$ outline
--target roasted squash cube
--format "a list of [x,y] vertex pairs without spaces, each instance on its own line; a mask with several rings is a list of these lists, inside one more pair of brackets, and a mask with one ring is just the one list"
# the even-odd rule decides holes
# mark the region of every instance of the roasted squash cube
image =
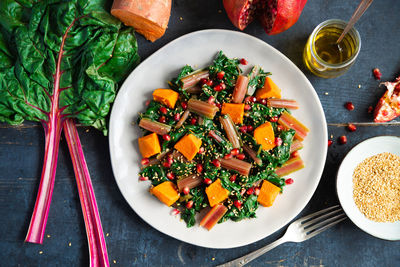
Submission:
[[265,207],[269,207],[272,206],[273,203],[278,194],[280,193],[281,189],[277,186],[266,180],[264,180],[260,190],[260,192],[257,199],[258,202]]
[[230,191],[226,189],[222,186],[221,181],[220,179],[217,179],[205,189],[209,202],[211,207],[213,207],[224,200],[229,197]]
[[170,108],[174,108],[175,105],[177,100],[178,100],[179,94],[176,92],[170,89],[156,89],[153,93],[153,100],[163,104],[164,105],[168,106]]
[[161,149],[158,137],[156,133],[154,133],[141,137],[138,139],[139,147],[140,152],[143,158],[147,158],[157,154],[161,152]]
[[281,98],[281,89],[274,83],[270,77],[266,77],[265,81],[264,86],[256,91],[256,97],[257,99],[270,98]]
[[223,103],[221,111],[221,114],[226,115],[224,114],[229,114],[232,120],[235,124],[241,124],[243,123],[244,109],[245,104],[243,104]]
[[272,123],[267,122],[257,127],[254,131],[254,137],[257,143],[261,145],[263,150],[268,150],[272,149],[276,146],[275,141],[275,136],[273,128],[271,124]]
[[173,182],[169,181],[166,181],[150,189],[150,192],[154,195],[162,202],[168,206],[170,206],[176,202],[179,199],[180,195],[176,187]]
[[174,148],[178,150],[179,152],[185,156],[187,160],[191,161],[196,155],[198,152],[200,148],[202,143],[201,139],[197,138],[194,134],[188,134],[183,137],[175,144]]

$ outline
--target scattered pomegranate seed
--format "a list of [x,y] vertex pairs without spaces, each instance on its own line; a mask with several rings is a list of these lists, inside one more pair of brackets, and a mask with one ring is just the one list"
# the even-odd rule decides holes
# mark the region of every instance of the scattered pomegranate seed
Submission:
[[204,147],[200,147],[199,152],[201,154],[203,154],[205,150],[205,148]]
[[251,101],[251,96],[247,96],[246,98],[245,96],[244,102],[246,103],[250,103]]
[[208,178],[205,178],[203,182],[207,185],[210,185],[212,182],[212,180]]
[[271,118],[270,121],[271,122],[277,122],[279,118],[276,116],[275,116]]
[[215,103],[215,99],[214,96],[210,96],[207,101],[209,104],[214,104]]
[[150,160],[148,158],[144,158],[141,160],[141,164],[144,166],[149,164]]
[[330,147],[333,143],[333,141],[332,140],[328,140],[328,147]]
[[168,112],[166,107],[160,107],[159,110],[161,113],[165,115],[166,113],[167,115],[167,111]]
[[339,139],[339,143],[342,144],[346,144],[347,142],[347,137],[345,136],[340,136]]
[[162,136],[165,141],[170,141],[171,140],[171,136],[169,134],[165,134]]
[[244,109],[246,111],[250,110],[252,108],[251,105],[247,104],[245,104]]
[[280,137],[276,137],[275,140],[275,145],[277,146],[281,146],[283,142],[281,138]]
[[254,193],[254,188],[252,187],[250,187],[247,191],[246,193],[249,195],[255,194]]
[[253,131],[253,126],[251,125],[247,125],[247,131],[249,132]]
[[352,132],[356,131],[356,129],[357,129],[355,125],[350,123],[349,125],[348,123],[347,129]]
[[217,106],[220,110],[222,106],[220,103],[216,103],[216,108]]
[[185,111],[187,108],[187,103],[185,102],[181,102],[181,106]]
[[218,91],[222,91],[223,89],[221,84],[217,84],[219,85],[214,86],[214,90],[218,92]]
[[297,151],[295,151],[291,153],[291,156],[292,158],[297,157],[299,156],[299,152]]
[[265,99],[260,99],[258,102],[263,105],[266,105],[267,104],[267,100]]
[[242,202],[238,200],[235,200],[233,203],[235,207],[238,207],[236,208],[240,209],[242,205]]
[[186,203],[186,208],[191,209],[193,206],[193,201],[191,200]]
[[178,209],[174,209],[171,211],[171,215],[176,216],[176,215],[180,214],[180,211]]
[[231,175],[229,180],[232,182],[236,182],[235,181],[237,177],[237,176],[238,175],[234,174],[232,175]]
[[230,152],[228,155],[227,153],[224,157],[224,159],[229,159],[233,157],[233,156]]
[[352,102],[346,102],[345,107],[347,109],[350,111],[354,110],[354,106]]
[[367,113],[372,113],[373,109],[373,107],[371,106],[369,106],[367,111],[369,112]]
[[257,101],[256,97],[252,96],[250,99],[251,102],[255,103]]
[[235,149],[232,149],[230,153],[234,156],[238,155],[240,151],[239,150],[238,148],[233,148]]
[[145,103],[146,107],[147,106],[150,104],[151,100],[147,100]]
[[285,128],[281,125],[277,125],[277,130],[279,131],[283,131],[284,129]]
[[163,162],[163,166],[166,168],[170,168],[171,166],[171,165],[168,161],[164,161],[166,162]]
[[174,114],[174,119],[175,121],[179,121],[180,119],[180,115],[181,114],[178,113]]
[[246,159],[245,158],[245,154],[242,153],[237,155],[236,154],[236,158],[240,160]]
[[227,89],[226,88],[226,84],[222,82],[219,84],[221,85],[223,90]]
[[159,118],[159,122],[164,123],[166,122],[166,117],[164,116],[162,116]]
[[213,85],[213,81],[212,80],[208,80],[206,84],[207,85],[211,87]]
[[184,187],[182,191],[185,195],[188,195],[190,191],[189,187]]
[[254,194],[258,196],[260,192],[260,188],[258,187],[257,186],[254,190]]
[[191,117],[191,124],[194,125],[197,123],[197,119],[193,117],[192,119]]
[[200,84],[203,85],[207,83],[208,81],[209,80],[205,78],[201,78],[203,79],[200,79]]
[[216,167],[220,167],[221,165],[220,161],[218,159],[214,159],[212,162],[212,164]]
[[239,129],[242,133],[246,133],[247,131],[247,126],[244,125],[244,126],[239,127]]
[[376,80],[380,80],[382,75],[379,69],[378,68],[374,68],[376,69],[373,69],[373,74]]
[[203,169],[203,165],[200,163],[199,163],[196,165],[196,169],[198,173],[202,173]]
[[383,116],[387,116],[388,115],[388,111],[386,110],[382,110],[382,114]]
[[170,154],[167,158],[167,162],[169,165],[173,165],[172,164],[174,160],[172,156]]
[[285,183],[288,185],[293,184],[294,180],[291,178],[289,178],[285,180]]
[[241,58],[243,59],[240,59],[240,64],[245,65],[249,64],[248,63],[248,62],[245,58]]
[[148,177],[146,177],[140,176],[139,179],[141,181],[147,181],[148,179]]
[[222,80],[225,74],[225,72],[223,71],[221,71],[217,73],[217,79]]
[[166,176],[167,176],[168,179],[172,180],[176,177],[175,176],[172,172],[168,172]]

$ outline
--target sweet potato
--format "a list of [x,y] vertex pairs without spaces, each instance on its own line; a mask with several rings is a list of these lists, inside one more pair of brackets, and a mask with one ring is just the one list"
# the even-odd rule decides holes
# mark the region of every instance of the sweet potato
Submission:
[[256,91],[256,97],[257,99],[270,98],[281,98],[281,89],[274,83],[270,77],[266,77],[265,81],[264,86]]
[[138,139],[139,147],[140,152],[143,158],[147,158],[157,154],[161,152],[161,149],[158,137],[156,133],[154,133],[141,137]]
[[269,207],[272,206],[273,203],[278,194],[280,193],[281,189],[275,185],[270,182],[266,180],[264,180],[260,190],[260,192],[257,199],[258,202],[265,207]]
[[170,108],[174,108],[175,104],[178,99],[179,95],[180,94],[170,89],[156,89],[153,93],[153,100],[161,103],[169,107]]
[[111,14],[121,20],[125,25],[134,27],[137,32],[141,34],[147,39],[153,42],[163,36],[168,25],[171,9],[171,0],[114,0],[111,11]]
[[257,127],[254,131],[254,137],[256,140],[256,142],[262,146],[262,149],[267,150],[273,149],[276,145],[275,142],[275,138],[274,131],[272,125],[268,122],[267,122]]
[[223,201],[229,196],[230,193],[231,192],[223,187],[222,187],[220,178],[215,181],[210,185],[205,190],[211,207],[213,207],[217,204]]
[[179,152],[185,156],[187,160],[191,161],[196,155],[198,152],[200,148],[202,143],[201,139],[198,138],[192,134],[188,134],[183,137],[175,144],[174,148],[178,150]]
[[244,104],[243,104],[224,103],[223,103],[221,111],[221,114],[226,115],[224,114],[229,114],[232,120],[235,124],[242,124],[243,122],[244,108]]
[[169,181],[166,181],[150,189],[150,193],[154,195],[162,202],[168,206],[170,206],[176,202],[179,199],[180,195],[178,191],[173,182]]

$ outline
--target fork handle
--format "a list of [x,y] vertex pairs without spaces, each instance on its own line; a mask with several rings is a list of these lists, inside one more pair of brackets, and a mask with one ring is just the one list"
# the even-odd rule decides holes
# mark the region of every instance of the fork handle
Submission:
[[216,266],[219,267],[241,267],[247,264],[253,260],[259,257],[265,253],[282,244],[288,241],[285,237],[286,236],[284,236],[279,239],[273,242],[272,243],[252,252],[246,255],[221,265]]

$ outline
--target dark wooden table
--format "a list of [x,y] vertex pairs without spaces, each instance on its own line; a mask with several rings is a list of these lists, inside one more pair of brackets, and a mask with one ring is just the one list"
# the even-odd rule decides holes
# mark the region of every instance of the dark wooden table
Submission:
[[[393,80],[400,71],[400,6],[397,0],[376,0],[356,25],[362,40],[362,48],[355,65],[342,77],[327,80],[315,77],[305,70],[301,57],[306,40],[315,26],[326,19],[335,18],[347,20],[355,9],[359,1],[314,0],[308,2],[298,23],[287,31],[276,36],[267,36],[256,22],[244,31],[261,39],[278,49],[294,62],[307,75],[320,97],[334,144],[329,149],[324,173],[313,197],[300,216],[338,203],[335,186],[336,172],[342,159],[352,146],[370,137],[380,135],[400,135],[398,123],[364,126],[364,122],[372,122],[372,115],[367,112],[369,106],[374,106],[384,90],[372,76],[371,70],[378,66],[383,73],[382,80]],[[72,167],[66,143],[61,142],[55,187],[44,241],[43,245],[25,244],[24,240],[39,184],[44,144],[42,128],[36,123],[25,123],[15,128],[0,123],[0,249],[2,257],[0,266],[88,266],[88,251],[84,225]],[[108,147],[108,139],[94,129],[80,127],[79,131],[93,181],[107,243],[111,266],[181,266],[209,266],[222,263],[252,251],[275,240],[283,234],[283,229],[256,243],[235,249],[220,250],[197,247],[174,239],[159,232],[140,219],[124,200],[115,182],[111,168]],[[251,263],[250,266],[400,266],[400,243],[381,240],[368,235],[347,220],[315,238],[303,243],[291,243],[283,245]],[[140,56],[144,59],[167,43],[184,34],[201,29],[218,28],[235,30],[223,10],[222,1],[210,0],[193,1],[173,0],[172,14],[166,36],[152,44],[138,35]],[[344,126],[349,122],[355,122],[358,127],[357,132],[349,133]],[[346,145],[339,145],[336,138],[344,134],[349,138]],[[356,108],[352,111],[346,110],[343,104],[351,100]]]

